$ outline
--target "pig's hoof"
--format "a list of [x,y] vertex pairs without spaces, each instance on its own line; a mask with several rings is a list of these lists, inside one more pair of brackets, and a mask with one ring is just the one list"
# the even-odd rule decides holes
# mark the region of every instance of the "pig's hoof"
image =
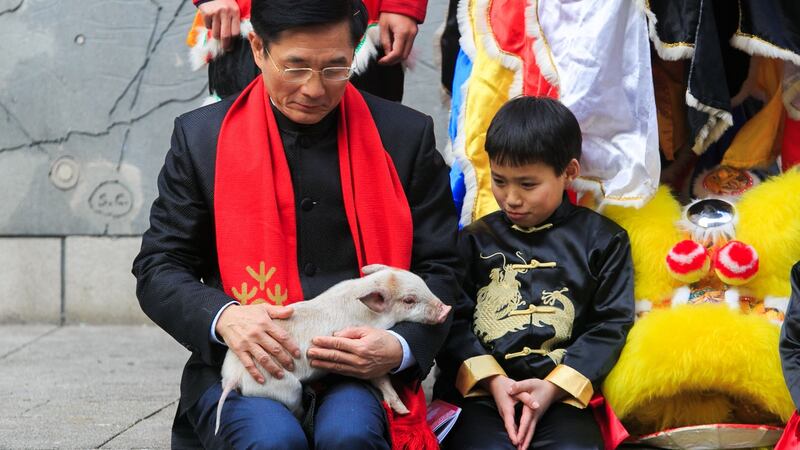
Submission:
[[400,402],[399,398],[389,402],[389,405],[395,413],[402,415],[406,415],[410,412],[401,401]]

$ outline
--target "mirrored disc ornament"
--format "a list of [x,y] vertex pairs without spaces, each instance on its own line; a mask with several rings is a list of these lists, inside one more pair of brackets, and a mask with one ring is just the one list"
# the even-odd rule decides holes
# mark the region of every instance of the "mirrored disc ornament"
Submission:
[[732,225],[735,218],[735,209],[733,205],[725,200],[717,199],[704,199],[694,203],[687,209],[686,214],[688,220],[693,224],[702,228],[714,228]]

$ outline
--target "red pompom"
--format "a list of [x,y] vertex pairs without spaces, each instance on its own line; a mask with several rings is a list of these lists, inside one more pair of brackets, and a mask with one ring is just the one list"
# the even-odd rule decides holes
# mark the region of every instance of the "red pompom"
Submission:
[[759,268],[759,259],[756,250],[751,246],[739,241],[730,241],[717,251],[714,258],[715,270],[719,278],[728,285],[739,285],[747,283],[755,277]]
[[682,282],[690,284],[700,280],[707,274],[710,269],[711,259],[705,247],[695,241],[689,240],[685,240],[678,243],[671,249],[666,258],[667,267],[672,276]]

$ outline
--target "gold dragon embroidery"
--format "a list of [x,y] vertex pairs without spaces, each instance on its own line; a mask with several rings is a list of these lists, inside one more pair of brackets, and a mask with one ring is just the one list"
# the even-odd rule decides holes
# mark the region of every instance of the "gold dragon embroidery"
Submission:
[[[557,267],[555,262],[541,262],[534,259],[526,261],[520,252],[515,253],[517,257],[522,260],[522,264],[507,264],[504,254],[498,252],[488,256],[479,255],[483,259],[488,259],[499,255],[503,257],[502,267],[491,269],[489,277],[490,283],[478,290],[476,307],[474,315],[474,331],[483,343],[491,347],[494,341],[508,333],[520,331],[530,326],[541,327],[549,325],[555,329],[555,335],[543,343],[541,349],[533,350],[526,347],[523,351],[506,355],[506,359],[533,353],[547,355],[558,365],[567,351],[563,349],[552,350],[558,344],[566,341],[570,338],[574,319],[574,307],[570,299],[564,295],[568,288],[552,291],[542,291],[542,307],[526,303],[519,291],[521,284],[516,278],[518,274],[524,274],[533,269]],[[556,301],[561,304],[561,308],[554,306]]]

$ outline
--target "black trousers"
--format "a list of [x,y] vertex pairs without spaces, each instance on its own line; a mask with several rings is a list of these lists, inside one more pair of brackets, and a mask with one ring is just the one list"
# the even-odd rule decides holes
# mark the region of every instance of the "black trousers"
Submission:
[[[235,39],[231,50],[211,61],[208,66],[209,84],[209,90],[211,94],[215,94],[222,98],[239,93],[256,77],[260,74],[260,69],[255,64],[249,42],[243,39]],[[404,70],[400,63],[390,66],[378,65],[377,60],[383,56],[383,51],[379,50],[377,57],[370,62],[365,72],[350,79],[355,87],[385,99],[398,102],[402,101],[404,86]]]
[[[536,426],[530,449],[565,450],[603,450],[604,446],[599,428],[590,409],[581,409],[561,403],[556,403],[549,408]],[[461,413],[455,425],[446,438],[441,447],[445,450],[502,450],[517,450],[509,438],[494,401],[490,396],[464,399]]]

